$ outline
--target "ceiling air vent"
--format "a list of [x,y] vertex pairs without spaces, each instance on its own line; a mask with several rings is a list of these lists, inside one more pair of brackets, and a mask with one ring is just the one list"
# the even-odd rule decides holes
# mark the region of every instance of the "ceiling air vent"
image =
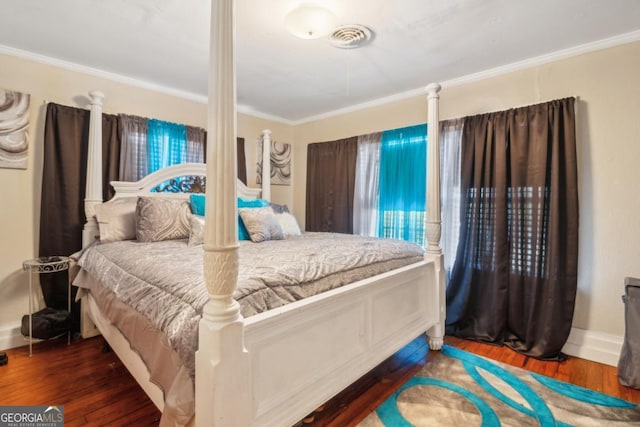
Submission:
[[329,39],[332,45],[338,48],[347,49],[351,49],[360,47],[368,43],[372,39],[373,33],[369,28],[361,25],[345,25],[339,27],[333,31],[329,37]]

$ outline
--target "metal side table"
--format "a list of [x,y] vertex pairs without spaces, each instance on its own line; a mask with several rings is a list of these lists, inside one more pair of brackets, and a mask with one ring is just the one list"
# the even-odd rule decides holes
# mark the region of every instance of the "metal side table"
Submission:
[[[23,264],[23,270],[28,271],[29,277],[29,356],[32,357],[32,341],[33,325],[32,321],[33,307],[33,275],[36,274],[53,273],[68,270],[70,266],[71,259],[69,257],[61,256],[50,256],[48,257],[41,257],[24,261]],[[71,286],[68,282],[68,311],[71,312]],[[68,331],[68,344],[70,344],[70,331]]]

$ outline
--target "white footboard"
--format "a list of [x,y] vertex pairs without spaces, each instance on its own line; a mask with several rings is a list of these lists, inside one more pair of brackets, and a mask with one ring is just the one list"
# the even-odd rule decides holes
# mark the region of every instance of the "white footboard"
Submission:
[[245,324],[245,346],[249,352],[250,362],[251,426],[277,426],[292,425],[404,346],[408,342],[439,322],[439,289],[435,282],[435,267],[433,262],[422,262],[370,279],[364,280],[342,288],[246,319]]

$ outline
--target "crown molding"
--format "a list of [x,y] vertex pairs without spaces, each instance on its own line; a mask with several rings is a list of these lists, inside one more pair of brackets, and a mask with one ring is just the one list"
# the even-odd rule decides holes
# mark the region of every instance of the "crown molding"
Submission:
[[[115,73],[105,71],[75,63],[3,45],[0,45],[0,54],[17,57],[31,61],[93,76],[144,89],[204,104],[207,105],[207,97],[202,95],[196,94],[157,84]],[[294,125],[293,121],[276,116],[257,111],[246,105],[238,105],[236,110],[240,113],[263,119],[282,123],[290,125]]]
[[[591,52],[639,41],[640,37],[640,31],[631,32],[524,60],[460,77],[440,82],[443,88],[453,87],[534,67]],[[125,84],[205,104],[208,97],[197,94],[98,69],[6,46],[0,44],[0,53],[25,59],[73,71],[87,74]],[[238,105],[237,111],[243,114],[292,126],[300,125],[395,102],[418,96],[424,96],[424,86],[415,89],[365,102],[297,120],[291,120],[254,110],[249,105]]]
[[449,80],[441,83],[443,87],[452,87],[506,74],[554,62],[584,54],[613,47],[638,41],[640,40],[640,30],[577,46],[524,60],[461,77]]
[[207,104],[207,97],[197,94],[153,83],[139,79],[78,64],[73,62],[62,60],[39,54],[3,45],[0,45],[0,54],[17,57],[28,60],[72,71],[90,75],[135,87],[152,91],[204,104]]
[[294,121],[277,116],[265,113],[255,110],[251,107],[247,105],[239,104],[237,106],[237,112],[240,113],[257,118],[288,125],[293,126],[297,123]]
[[[502,66],[489,69],[476,73],[440,82],[443,88],[453,87],[478,81],[554,62],[587,53],[635,42],[640,40],[640,31],[635,31],[613,37],[535,57]],[[424,86],[401,93],[373,100],[336,110],[309,117],[293,122],[294,126],[329,118],[414,97],[426,95]]]

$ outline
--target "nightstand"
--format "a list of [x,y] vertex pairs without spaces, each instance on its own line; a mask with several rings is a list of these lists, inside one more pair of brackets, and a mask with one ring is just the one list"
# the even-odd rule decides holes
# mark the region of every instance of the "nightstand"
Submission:
[[[41,257],[24,261],[23,264],[23,270],[28,271],[29,277],[29,356],[32,357],[33,325],[32,319],[33,309],[33,278],[34,274],[40,274],[53,273],[68,270],[70,266],[71,258],[63,256],[51,256],[47,257]],[[68,289],[68,301],[67,308],[70,313],[71,309],[71,285],[69,281],[67,285]],[[68,344],[70,344],[70,339],[71,333],[69,329],[68,334]]]

